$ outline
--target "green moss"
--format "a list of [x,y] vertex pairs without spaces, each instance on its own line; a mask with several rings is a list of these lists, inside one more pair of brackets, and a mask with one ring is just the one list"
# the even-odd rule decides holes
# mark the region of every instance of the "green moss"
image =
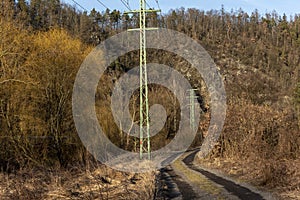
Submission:
[[224,199],[221,195],[222,191],[223,190],[211,181],[206,178],[202,175],[188,168],[184,165],[181,160],[176,160],[172,165],[175,171],[179,171],[188,181],[198,188],[199,188],[203,191],[210,194],[218,196],[217,197],[217,199]]

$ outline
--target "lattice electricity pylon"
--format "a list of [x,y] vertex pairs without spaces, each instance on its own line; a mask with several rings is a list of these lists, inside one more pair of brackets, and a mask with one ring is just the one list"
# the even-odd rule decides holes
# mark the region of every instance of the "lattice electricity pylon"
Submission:
[[[160,12],[160,10],[146,10],[146,0],[140,0],[140,10],[135,10],[124,12],[128,14],[133,13],[139,13],[139,18],[140,24],[139,22],[140,27],[136,29],[130,29],[129,31],[140,31],[140,143],[140,159],[144,158],[142,153],[147,152],[149,160],[151,157],[151,152],[150,133],[149,114],[148,91],[148,85],[147,68],[146,33],[147,30],[156,30],[159,28],[146,28],[146,13],[155,12]],[[144,143],[147,143],[146,147],[144,147]]]
[[190,105],[190,127],[194,132],[195,130],[195,126],[196,128],[195,123],[195,100],[197,100],[198,96],[195,95],[195,91],[199,90],[197,89],[189,89],[191,90],[187,90],[189,91],[189,95],[188,97],[190,100],[189,107]]

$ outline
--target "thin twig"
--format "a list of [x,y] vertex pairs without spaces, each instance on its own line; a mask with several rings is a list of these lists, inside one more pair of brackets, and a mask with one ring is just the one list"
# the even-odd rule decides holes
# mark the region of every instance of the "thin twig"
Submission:
[[0,81],[0,84],[3,84],[9,82],[16,82],[20,83],[27,84],[37,85],[37,83],[32,82],[28,82],[16,79],[8,79],[6,80]]

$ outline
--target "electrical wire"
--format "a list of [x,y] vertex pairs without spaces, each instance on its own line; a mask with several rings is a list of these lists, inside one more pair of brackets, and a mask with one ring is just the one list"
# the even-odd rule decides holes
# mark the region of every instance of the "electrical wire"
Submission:
[[130,1],[128,0],[127,0],[127,4],[130,8],[131,6],[130,5]]
[[85,11],[87,12],[87,9],[86,9],[76,1],[74,0],[72,0],[75,4]]
[[156,3],[159,10],[161,11],[159,13],[160,17],[160,21],[159,19],[160,23],[159,22],[160,25],[158,26],[162,27],[162,23],[163,17],[161,10],[160,3],[159,5],[159,0],[155,0]]
[[126,0],[121,0],[122,4],[128,9],[131,10],[129,3],[129,0],[127,0],[127,2],[124,1]]
[[161,10],[159,3],[159,1],[157,0],[155,0],[159,10]]
[[145,1],[146,4],[150,9],[151,7],[146,0]]
[[99,4],[100,4],[107,9],[111,10],[104,4],[104,3],[99,0],[97,0]]

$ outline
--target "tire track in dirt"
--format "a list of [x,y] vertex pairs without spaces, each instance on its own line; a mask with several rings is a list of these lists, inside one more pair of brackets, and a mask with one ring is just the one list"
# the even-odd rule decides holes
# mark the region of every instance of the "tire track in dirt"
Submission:
[[[185,156],[182,160],[182,166],[186,167],[192,173],[198,174],[199,173],[214,185],[213,187],[221,189],[217,193],[217,194],[211,191],[203,190],[203,192],[200,185],[196,186],[183,174],[179,170],[174,170],[170,167],[164,168],[162,172],[169,174],[169,178],[168,182],[172,185],[175,184],[181,194],[179,199],[219,199],[221,195],[221,197],[225,199],[232,199],[251,200],[255,199],[256,200],[264,200],[263,196],[257,193],[252,191],[248,188],[235,183],[235,182],[226,179],[209,172],[198,167],[193,164],[193,159],[194,161],[195,156],[199,150],[195,150]],[[174,191],[167,185],[168,189],[166,192],[166,199],[178,199],[178,195],[176,196],[173,195]]]

